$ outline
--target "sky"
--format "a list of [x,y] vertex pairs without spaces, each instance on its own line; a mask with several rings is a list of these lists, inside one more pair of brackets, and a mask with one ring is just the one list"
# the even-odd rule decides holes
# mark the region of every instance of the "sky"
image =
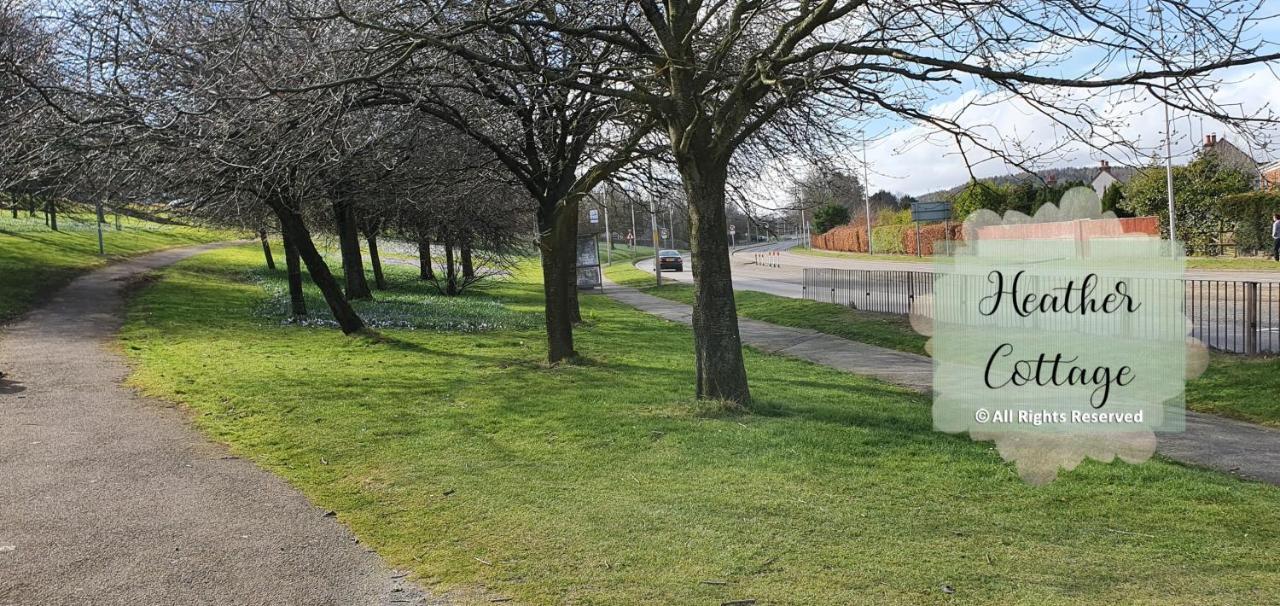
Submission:
[[[1113,165],[1144,166],[1163,159],[1165,135],[1165,109],[1144,91],[1126,90],[1074,100],[1116,123],[1112,136],[1132,143],[1132,150],[1106,144],[1101,138],[1064,145],[1067,129],[1032,109],[1025,101],[1008,98],[1007,93],[990,91],[977,81],[956,86],[926,106],[930,114],[956,118],[992,145],[1024,156],[1023,150],[1056,151],[1031,166],[1038,170],[1059,167],[1096,166],[1105,158]],[[857,141],[843,154],[843,163],[863,178],[862,156],[865,152],[869,191],[888,190],[894,193],[918,195],[959,185],[970,179],[970,167],[977,178],[1021,172],[1015,167],[966,145],[967,164],[951,136],[941,136],[928,126],[892,118],[881,118],[861,125],[855,118],[850,120],[850,131],[866,130],[873,138],[864,151]],[[1262,161],[1280,160],[1280,124],[1260,129],[1260,147],[1222,123],[1181,111],[1172,111],[1170,129],[1175,164],[1186,163],[1202,145],[1205,134],[1217,134]],[[1252,113],[1271,102],[1271,108],[1280,114],[1280,64],[1239,67],[1215,75],[1214,101],[1232,112]],[[761,175],[758,188],[767,206],[787,205],[780,199],[790,197],[777,186],[781,176],[802,174],[809,169],[797,162],[781,161],[771,174]],[[1266,16],[1251,33],[1272,50],[1280,47],[1280,0],[1265,0],[1260,15]],[[1054,66],[1064,75],[1084,72],[1097,62],[1096,49],[1082,48]],[[1124,73],[1133,68],[1118,62],[1111,67]]]
[[[939,135],[929,127],[907,123],[886,125],[887,134],[868,144],[866,153],[871,191],[886,189],[894,193],[917,195],[954,186],[969,180],[969,170],[953,139]],[[935,115],[951,116],[968,103],[981,100],[984,105],[961,114],[961,122],[978,130],[989,141],[1015,142],[1029,149],[1056,149],[1063,140],[1062,127],[1056,127],[1052,119],[1032,110],[1024,101],[971,89],[952,99],[935,103],[929,110]],[[1113,165],[1145,165],[1153,154],[1162,154],[1165,128],[1163,107],[1148,100],[1112,99],[1099,101],[1094,108],[1104,114],[1124,119],[1125,125],[1115,134],[1136,144],[1138,154],[1112,147],[1106,153],[1083,143],[1067,144],[1035,167],[1097,166],[1105,158]],[[1278,159],[1280,132],[1275,133],[1276,142],[1265,149],[1251,148],[1244,137],[1217,121],[1174,110],[1171,116],[1174,163],[1185,163],[1200,146],[1205,134],[1214,134],[1231,141],[1261,161]],[[1219,89],[1216,99],[1221,104],[1241,103],[1245,109],[1256,109],[1268,100],[1280,100],[1280,81],[1264,66],[1232,73]],[[984,177],[1019,172],[1018,168],[982,153],[966,149],[975,176]],[[855,163],[862,157],[860,148],[849,151]]]

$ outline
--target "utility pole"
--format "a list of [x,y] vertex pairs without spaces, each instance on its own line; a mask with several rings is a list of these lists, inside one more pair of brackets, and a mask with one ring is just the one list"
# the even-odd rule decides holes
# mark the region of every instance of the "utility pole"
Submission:
[[[1172,141],[1170,110],[1168,102],[1162,102],[1164,110],[1166,183],[1167,195],[1169,233],[1171,242],[1176,242],[1176,221],[1174,188],[1172,168]],[[1168,68],[1167,50],[1165,46],[1165,33],[1161,5],[1153,3],[1148,11],[1156,14],[1160,35],[1161,65],[1167,72]],[[1164,76],[1163,81],[1164,88],[1168,91],[1168,77]]]
[[656,282],[657,287],[662,285],[661,269],[659,258],[660,243],[659,242],[659,230],[657,216],[656,199],[651,202],[651,223],[654,247],[654,266]]
[[869,174],[867,162],[867,143],[865,131],[860,131],[862,139],[862,148],[864,175],[862,186],[864,195],[864,202],[867,224],[867,241],[869,254],[874,254],[874,249],[872,239],[872,222],[869,203]]
[[636,246],[636,241],[638,237],[638,231],[636,230],[635,209],[635,200],[630,198],[630,207],[631,225],[630,236],[631,234],[630,242],[632,254],[634,254]]
[[798,234],[802,240],[805,248],[809,248],[809,239],[808,235],[809,227],[805,219],[804,207],[800,207],[800,216],[798,228]]
[[669,239],[672,249],[679,249],[676,245],[676,233],[674,229],[674,210],[675,206],[674,203],[669,208],[669,225],[668,223],[669,230]]
[[607,264],[612,265],[611,254],[612,250],[611,235],[609,223],[609,211],[607,202],[606,204],[602,205],[603,209],[605,231]]

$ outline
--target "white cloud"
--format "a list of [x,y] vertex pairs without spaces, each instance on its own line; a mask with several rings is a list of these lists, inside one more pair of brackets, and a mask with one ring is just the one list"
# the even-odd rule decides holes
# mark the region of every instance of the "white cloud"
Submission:
[[[1079,142],[1071,142],[1071,132],[1088,132],[1087,125],[1069,122],[1064,125],[1035,110],[1027,101],[1000,94],[971,90],[956,98],[929,107],[931,115],[956,118],[960,124],[973,130],[983,143],[1018,158],[1047,154],[1031,164],[1035,169],[1094,165],[1106,157],[1114,163],[1141,165],[1155,154],[1163,154],[1164,109],[1141,93],[1117,92],[1103,98],[1071,100],[1115,125],[1114,129],[1104,128],[1090,141],[1105,152]],[[953,138],[925,125],[905,124],[870,145],[867,154],[871,169],[870,188],[917,195],[961,184],[969,178],[969,169]],[[1233,113],[1255,111],[1271,99],[1280,99],[1280,81],[1263,66],[1224,78],[1213,100]],[[1185,161],[1197,149],[1205,132],[1227,137],[1260,160],[1275,159],[1280,136],[1265,148],[1249,147],[1245,138],[1217,121],[1173,111],[1173,137],[1175,161]],[[975,176],[984,177],[1016,172],[1018,168],[969,143],[964,150]],[[1133,149],[1105,144],[1107,133],[1131,143]],[[849,152],[856,163],[860,158],[861,150]]]

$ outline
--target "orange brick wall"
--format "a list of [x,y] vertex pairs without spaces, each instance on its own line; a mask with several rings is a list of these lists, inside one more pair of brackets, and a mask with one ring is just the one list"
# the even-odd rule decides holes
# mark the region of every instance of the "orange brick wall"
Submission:
[[[1083,220],[1030,224],[989,226],[978,229],[979,239],[1051,239],[1078,238],[1084,240],[1100,237],[1112,237],[1133,233],[1157,236],[1160,232],[1158,217],[1150,216],[1110,220]],[[826,233],[811,235],[811,244],[814,249],[851,252],[868,252],[865,221],[833,228]],[[953,223],[949,225],[950,234],[942,223],[921,225],[920,234],[920,246],[922,255],[933,255],[936,242],[941,242],[945,239],[959,241],[964,239],[962,225]],[[903,235],[903,245],[908,254],[916,254],[916,231],[908,228]]]

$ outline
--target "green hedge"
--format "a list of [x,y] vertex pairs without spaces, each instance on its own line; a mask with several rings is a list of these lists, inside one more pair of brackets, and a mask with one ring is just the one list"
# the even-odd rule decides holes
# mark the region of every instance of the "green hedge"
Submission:
[[1235,233],[1235,240],[1239,253],[1269,252],[1273,244],[1271,228],[1273,220],[1273,214],[1280,213],[1280,193],[1275,192],[1254,191],[1223,196],[1219,200],[1219,211],[1224,219],[1230,222]]
[[912,229],[912,224],[893,224],[889,225],[882,225],[872,229],[872,242],[875,253],[880,254],[902,254],[906,252],[904,238]]

